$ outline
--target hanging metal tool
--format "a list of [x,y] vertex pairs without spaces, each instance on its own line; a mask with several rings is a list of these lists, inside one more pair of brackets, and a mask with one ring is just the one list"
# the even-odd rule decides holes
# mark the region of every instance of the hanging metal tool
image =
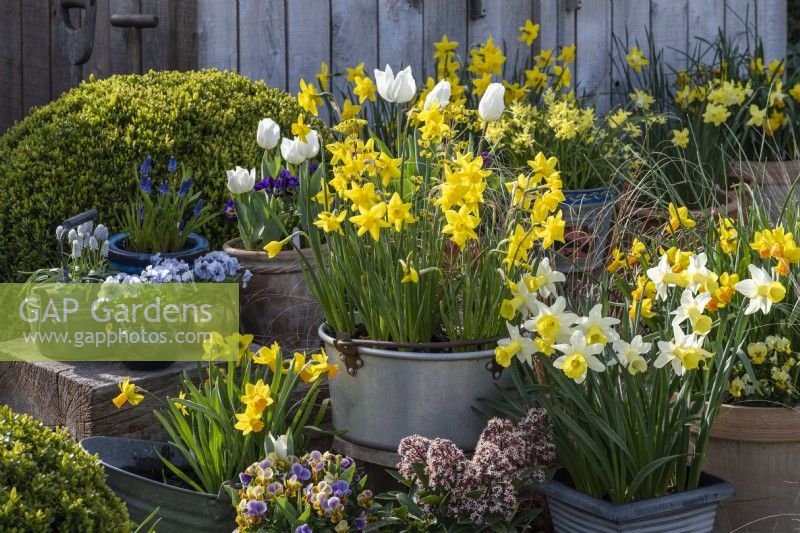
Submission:
[[[91,58],[96,22],[96,0],[57,0],[57,6],[55,12],[58,22],[58,41],[64,56],[70,64],[70,82],[72,86],[77,86],[82,78],[82,65]],[[69,12],[70,8],[82,10],[79,17],[83,22],[77,26],[73,25]]]

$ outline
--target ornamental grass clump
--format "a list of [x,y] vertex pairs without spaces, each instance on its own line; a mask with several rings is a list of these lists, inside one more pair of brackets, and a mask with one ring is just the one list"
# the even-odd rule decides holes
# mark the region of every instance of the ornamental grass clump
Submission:
[[[327,324],[336,334],[405,343],[492,338],[504,330],[498,315],[504,284],[496,275],[498,268],[511,273],[523,268],[531,254],[538,254],[564,238],[564,220],[558,208],[563,198],[556,158],[539,153],[529,159],[527,168],[514,178],[491,167],[491,157],[483,154],[483,131],[505,111],[503,84],[495,83],[488,86],[476,109],[468,106],[466,95],[456,93],[446,78],[434,90],[417,95],[416,82],[409,67],[395,75],[389,67],[375,72],[380,103],[375,113],[390,112],[394,126],[368,130],[366,120],[350,117],[333,127],[338,139],[320,149],[322,161],[315,173],[308,161],[290,166],[299,178],[300,231],[294,234],[308,241],[313,253],[313,265],[306,261],[305,270],[310,288],[322,306]],[[323,99],[305,85],[297,100],[312,114],[318,110],[311,103]],[[294,240],[292,235],[264,247],[271,257]],[[282,145],[299,141],[283,138]]]
[[[521,301],[513,320],[509,320],[510,336],[497,344],[496,361],[510,368],[518,389],[545,407],[552,420],[558,456],[578,491],[619,504],[697,488],[711,429],[730,390],[734,367],[752,368],[744,348],[759,323],[790,321],[798,302],[786,300],[788,286],[798,283],[789,265],[800,260],[800,254],[781,252],[792,248],[784,232],[761,226],[757,220],[733,219],[720,215],[716,224],[698,225],[685,206],[670,205],[671,216],[660,238],[652,242],[634,241],[631,249],[612,259],[610,282],[600,287],[597,303],[580,306],[573,313],[559,290],[523,294],[524,278],[510,292]],[[532,367],[535,360],[547,379],[539,382]],[[746,251],[754,242],[759,255]],[[772,243],[777,240],[788,248],[773,248]]]
[[109,531],[124,532],[133,530],[126,507],[107,486],[103,469],[96,459],[83,451],[71,438],[65,429],[51,430],[30,416],[13,413],[8,406],[0,406],[0,530],[7,532],[23,532],[44,533],[55,531],[70,533],[81,533],[89,531]]

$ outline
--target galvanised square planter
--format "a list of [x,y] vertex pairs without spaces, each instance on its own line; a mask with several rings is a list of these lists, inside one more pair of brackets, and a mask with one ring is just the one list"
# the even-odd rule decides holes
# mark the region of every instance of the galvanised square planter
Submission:
[[567,472],[562,469],[557,472],[553,480],[546,481],[539,491],[546,495],[549,510],[556,533],[610,533],[614,532],[637,533],[710,533],[713,529],[717,511],[720,502],[733,496],[734,490],[731,484],[709,474],[701,474],[700,487],[686,492],[678,492],[661,497],[618,505],[585,494],[570,486]]

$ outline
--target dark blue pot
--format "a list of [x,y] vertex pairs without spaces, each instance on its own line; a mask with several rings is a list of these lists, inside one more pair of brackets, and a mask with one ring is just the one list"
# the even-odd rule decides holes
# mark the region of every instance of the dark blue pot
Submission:
[[[133,252],[125,250],[124,245],[127,233],[119,233],[109,237],[109,251],[108,258],[112,267],[127,274],[138,274],[150,264],[150,259],[155,253]],[[167,258],[173,258],[184,261],[191,266],[192,262],[209,250],[209,243],[207,239],[192,232],[187,239],[185,249],[179,252],[162,253],[161,256]]]

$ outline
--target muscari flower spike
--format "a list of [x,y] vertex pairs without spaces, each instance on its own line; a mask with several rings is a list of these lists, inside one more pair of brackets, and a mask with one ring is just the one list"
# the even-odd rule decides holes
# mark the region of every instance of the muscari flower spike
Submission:
[[170,158],[168,162],[167,169],[169,173],[175,173],[177,169],[177,161],[174,157],[170,157]]
[[140,168],[140,172],[143,177],[149,176],[148,175],[152,166],[152,157],[148,156],[141,165]]

